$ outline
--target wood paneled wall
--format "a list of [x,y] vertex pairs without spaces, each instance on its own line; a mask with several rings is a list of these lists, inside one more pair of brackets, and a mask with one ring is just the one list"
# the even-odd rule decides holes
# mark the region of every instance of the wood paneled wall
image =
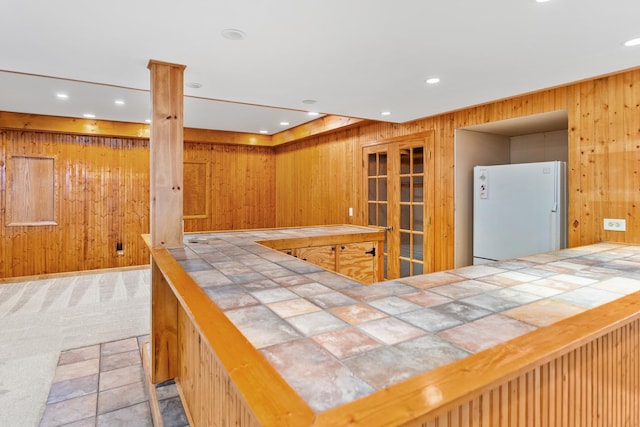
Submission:
[[[5,277],[23,276],[144,264],[149,262],[149,254],[139,235],[149,229],[149,153],[147,140],[138,139],[44,133],[28,131],[5,130],[0,133],[2,149],[2,199],[0,259],[0,276]],[[10,177],[6,176],[6,165],[14,155],[54,157],[55,213],[56,225],[30,226],[6,226],[6,193],[9,187]],[[115,248],[118,242],[123,244],[124,255],[118,255]]]
[[[365,224],[362,188],[362,146],[386,139],[433,130],[435,135],[434,170],[436,185],[434,195],[434,269],[441,270],[454,267],[454,130],[467,126],[563,109],[568,111],[569,147],[569,245],[576,246],[604,240],[640,244],[639,196],[640,189],[640,68],[616,74],[469,108],[404,124],[366,122],[292,142],[287,139],[275,149],[245,136],[218,132],[212,140],[201,132],[194,139],[186,128],[184,141],[200,141],[185,143],[185,160],[211,162],[211,213],[208,218],[185,220],[185,231],[348,223]],[[148,256],[140,244],[138,235],[148,231],[148,150],[146,140],[133,137],[145,133],[139,126],[129,126],[123,134],[131,137],[72,136],[72,132],[122,132],[122,127],[105,122],[94,128],[77,119],[58,119],[50,133],[5,130],[2,134],[2,161],[20,152],[41,155],[56,153],[58,141],[63,141],[58,158],[60,183],[70,186],[70,196],[59,205],[62,224],[56,228],[7,228],[5,214],[6,167],[2,168],[3,241],[0,249],[1,275],[7,277],[148,263]],[[603,218],[622,218],[627,220],[627,232],[603,231]],[[29,114],[16,127],[25,128],[50,127],[52,122]],[[125,257],[115,257],[116,239],[123,239]],[[86,195],[78,190],[83,186],[96,194]],[[67,121],[70,135],[52,132],[63,132]],[[349,207],[354,208],[354,217],[348,217]]]
[[[0,278],[4,278],[148,264],[150,254],[139,235],[149,232],[149,139],[138,138],[94,136],[6,129],[0,132],[1,213]],[[275,162],[273,149],[269,147],[199,143],[185,143],[184,159],[208,162],[211,166],[210,210],[204,219],[185,220],[185,231],[206,231],[223,229],[273,227],[275,223]],[[54,157],[55,161],[55,214],[57,225],[37,226],[7,226],[6,193],[8,187],[7,164],[16,155]],[[123,245],[123,255],[117,255],[116,246],[120,241]]]
[[193,161],[209,163],[210,183],[209,194],[202,194],[202,197],[209,197],[211,210],[207,218],[185,219],[185,231],[205,231],[252,228],[267,228],[275,226],[275,160],[273,148],[268,147],[237,145],[226,145],[202,143],[185,143],[184,162]]
[[[568,218],[570,247],[604,240],[631,243],[640,243],[640,164],[640,68],[599,78],[469,108],[404,124],[372,123],[357,128],[311,138],[276,148],[276,226],[337,223],[365,224],[365,213],[363,208],[361,147],[372,142],[431,130],[435,131],[435,214],[434,222],[435,257],[434,264],[436,271],[454,267],[454,132],[457,128],[558,110],[568,110],[569,148],[569,207]],[[603,218],[622,218],[627,220],[627,232],[603,231]],[[348,206],[356,210],[353,218],[347,217]]]
[[477,427],[534,427],[538,426],[587,427],[623,426],[632,427],[640,425],[640,322],[636,320],[570,352],[521,375],[436,418],[415,426],[428,427],[452,427],[456,426]]

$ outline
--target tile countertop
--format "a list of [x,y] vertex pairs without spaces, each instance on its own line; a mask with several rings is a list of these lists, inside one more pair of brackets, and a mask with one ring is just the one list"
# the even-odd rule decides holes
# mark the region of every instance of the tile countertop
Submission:
[[340,405],[562,319],[640,290],[640,246],[605,243],[377,283],[368,286],[255,243],[263,240],[358,232],[361,228],[337,226],[193,234],[185,235],[185,248],[169,250],[172,255],[239,329],[314,410],[320,412]]

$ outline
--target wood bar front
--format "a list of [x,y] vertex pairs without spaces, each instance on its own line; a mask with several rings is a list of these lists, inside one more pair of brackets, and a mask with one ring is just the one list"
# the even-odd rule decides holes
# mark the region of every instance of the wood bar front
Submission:
[[[180,264],[186,265],[181,252],[170,252],[163,248],[152,249],[153,264],[166,279],[158,283],[163,294],[174,293],[177,303],[177,313],[171,303],[164,304],[171,311],[169,315],[154,318],[152,328],[168,328],[166,342],[172,342],[174,324],[177,324],[177,355],[168,349],[170,364],[166,372],[174,372],[186,410],[196,426],[236,425],[241,426],[386,426],[407,425],[440,427],[469,426],[640,426],[640,292],[632,292],[634,286],[640,286],[639,266],[632,264],[640,248],[622,244],[614,245],[600,244],[549,254],[557,263],[570,262],[578,250],[593,256],[624,253],[624,257],[610,265],[625,265],[619,271],[603,269],[598,286],[610,293],[626,288],[627,295],[549,324],[445,365],[419,374],[349,402],[324,410],[316,410],[285,380],[281,374],[243,334]],[[441,273],[410,278],[418,289],[429,291],[428,282],[443,278]],[[522,263],[532,263],[532,258],[516,260]],[[394,283],[373,285],[381,289]],[[467,267],[463,274],[471,274],[473,267]],[[536,267],[546,268],[547,263],[536,263]],[[459,274],[455,269],[443,274]]]

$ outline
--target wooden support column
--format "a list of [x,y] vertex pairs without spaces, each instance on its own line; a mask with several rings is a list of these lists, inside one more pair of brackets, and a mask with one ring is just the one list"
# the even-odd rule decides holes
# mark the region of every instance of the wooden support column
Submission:
[[183,90],[183,78],[185,66],[160,62],[151,60],[148,66],[151,76],[152,120],[150,128],[150,235],[152,248],[183,248]]
[[[150,245],[152,250],[179,248],[183,247],[183,79],[185,66],[160,62],[151,60],[148,65],[151,77],[152,120],[150,130]],[[151,381],[157,383],[174,378],[178,372],[178,302],[163,274],[152,259],[151,314]]]

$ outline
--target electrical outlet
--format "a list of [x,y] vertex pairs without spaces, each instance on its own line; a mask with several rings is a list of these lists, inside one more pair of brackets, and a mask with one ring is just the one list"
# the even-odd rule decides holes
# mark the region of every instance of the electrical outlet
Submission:
[[604,230],[615,231],[626,231],[626,220],[622,219],[615,219],[605,218],[604,221]]

